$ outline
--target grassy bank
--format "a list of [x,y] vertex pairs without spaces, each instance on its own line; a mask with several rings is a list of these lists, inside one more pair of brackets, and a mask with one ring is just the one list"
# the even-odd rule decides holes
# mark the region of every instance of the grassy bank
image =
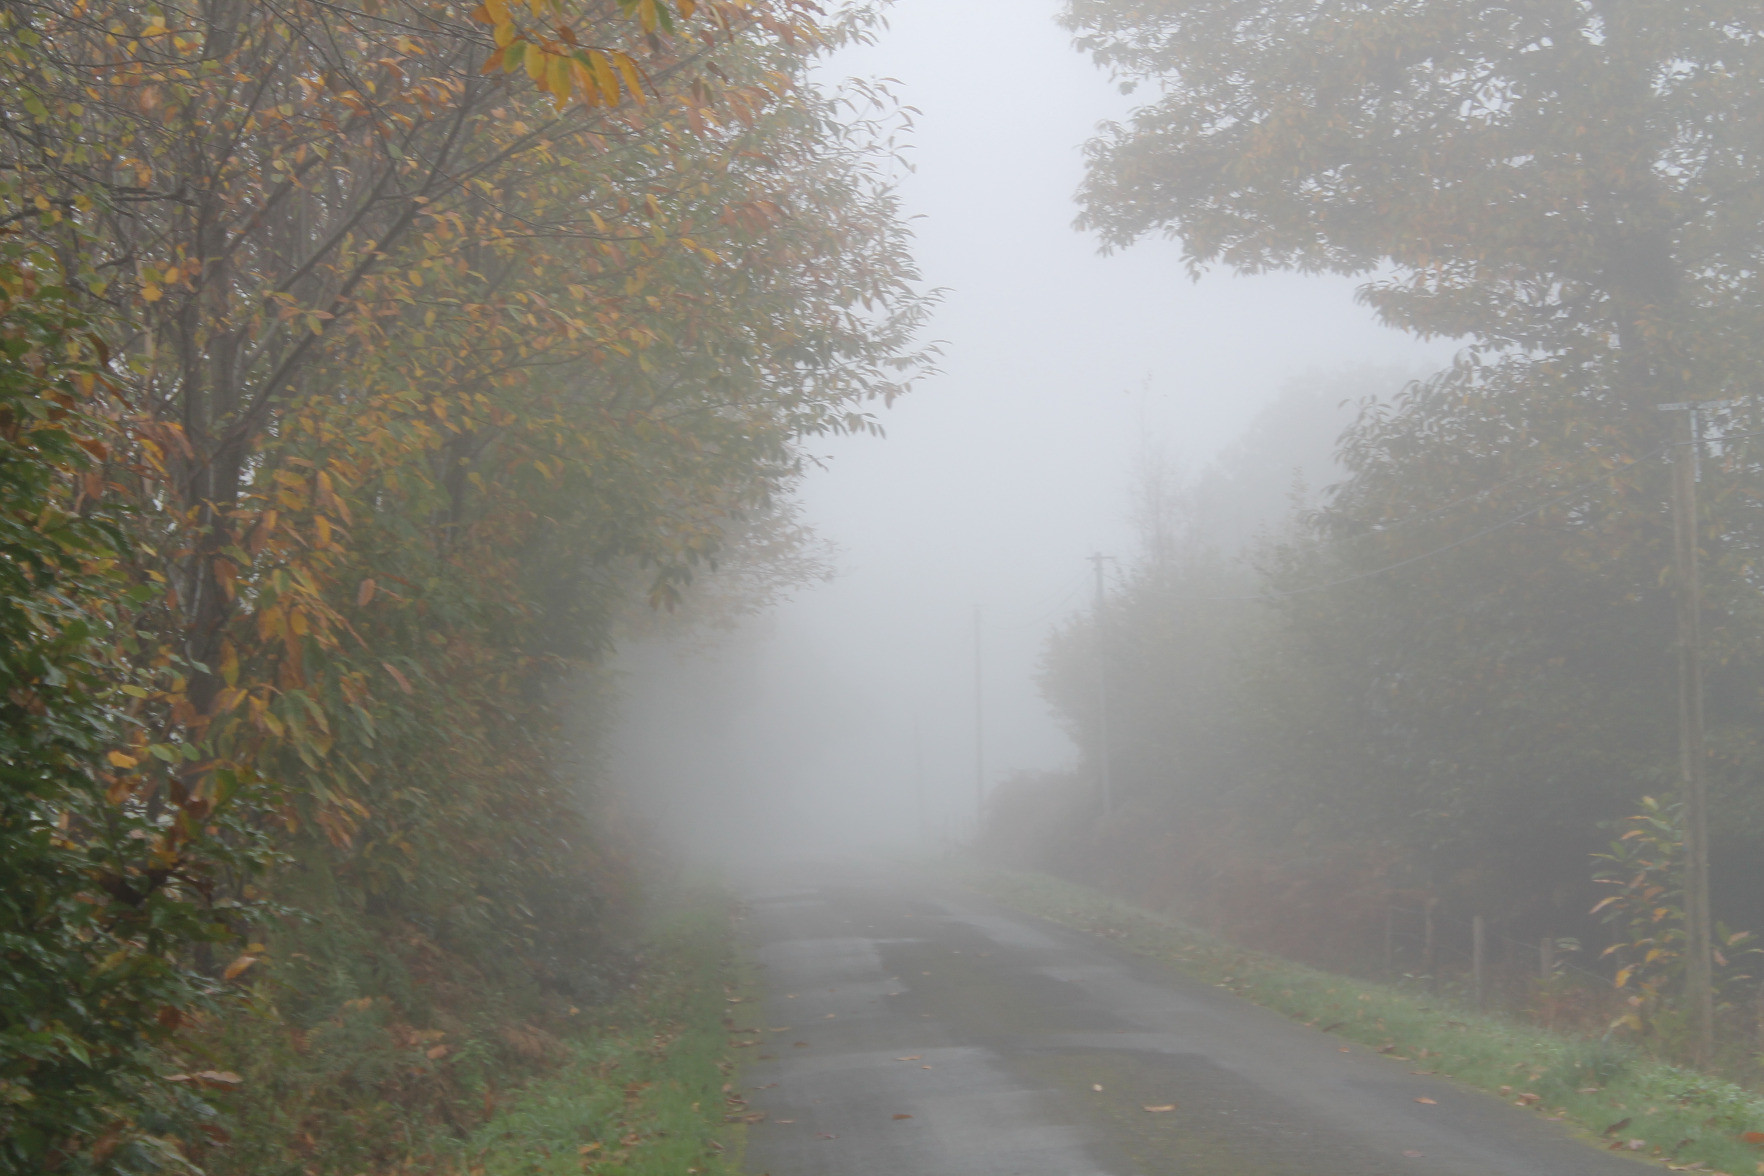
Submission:
[[[617,996],[576,1007],[568,999],[497,983],[498,976],[455,958],[429,969],[437,975],[393,976],[381,989],[404,993],[356,998],[310,1026],[289,1025],[267,1003],[258,1017],[236,1018],[210,1037],[208,1057],[227,1069],[205,1075],[216,1129],[196,1165],[213,1176],[522,1176],[593,1173],[608,1176],[726,1176],[737,1168],[741,1126],[727,1121],[724,1085],[735,1070],[726,1014],[742,980],[731,935],[734,906],[721,891],[706,889],[675,901],[642,939],[616,949],[635,966],[621,966]],[[437,976],[451,973],[445,994]]]
[[675,919],[651,942],[651,961],[630,997],[599,1015],[592,1029],[567,1044],[567,1059],[554,1072],[511,1099],[459,1149],[470,1176],[547,1176],[588,1172],[609,1176],[718,1176],[739,1171],[739,1127],[725,1124],[725,1086],[734,1070],[725,1013],[739,985],[727,909],[702,901]]
[[962,883],[1017,909],[1090,934],[1343,1038],[1373,1048],[1412,1070],[1438,1073],[1498,1094],[1543,1115],[1573,1124],[1600,1146],[1629,1150],[1678,1170],[1715,1171],[1740,1176],[1764,1173],[1764,1148],[1745,1140],[1746,1133],[1764,1131],[1764,1098],[1731,1083],[1655,1061],[1622,1042],[1571,1037],[1450,1006],[1436,996],[1352,980],[1242,948],[1091,889],[1043,875],[972,869],[961,873]]

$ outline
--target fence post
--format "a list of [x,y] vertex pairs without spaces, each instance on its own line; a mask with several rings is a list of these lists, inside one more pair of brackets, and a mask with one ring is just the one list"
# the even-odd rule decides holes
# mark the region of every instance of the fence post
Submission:
[[1541,977],[1545,981],[1550,980],[1553,975],[1554,967],[1554,940],[1548,936],[1541,939],[1539,952],[1540,958]]
[[1760,1049],[1764,1049],[1764,985],[1760,985],[1756,998],[1757,1004],[1755,1016],[1755,1027],[1757,1032]]
[[1435,933],[1433,912],[1437,899],[1430,897],[1423,902],[1424,926],[1424,944],[1423,967],[1430,986],[1436,985],[1437,970],[1436,963]]
[[1473,981],[1475,1006],[1480,1010],[1484,1007],[1486,994],[1485,981],[1485,921],[1482,915],[1475,915],[1472,920],[1473,940]]
[[1387,976],[1394,973],[1394,908],[1387,906],[1384,925],[1384,969]]

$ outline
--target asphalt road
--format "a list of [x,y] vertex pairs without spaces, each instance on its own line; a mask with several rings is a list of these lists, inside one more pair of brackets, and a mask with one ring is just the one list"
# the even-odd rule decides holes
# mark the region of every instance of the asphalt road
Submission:
[[1202,982],[1188,980],[1085,937],[891,869],[847,864],[803,868],[751,888],[746,928],[764,980],[763,1010],[732,1004],[735,1027],[757,1042],[739,1080],[751,1114],[747,1168],[756,1176],[1470,1176],[1639,1176],[1654,1168],[1574,1140],[1561,1125],[1440,1078],[1410,1074],[1409,1066],[1303,1026]]

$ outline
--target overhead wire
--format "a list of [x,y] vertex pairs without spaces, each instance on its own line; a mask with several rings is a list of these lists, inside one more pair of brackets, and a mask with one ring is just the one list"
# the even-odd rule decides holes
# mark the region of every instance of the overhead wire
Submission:
[[[1553,507],[1584,496],[1605,479],[1601,475],[1564,494],[1441,546],[1382,567],[1324,583],[1285,591],[1228,596],[1190,597],[1184,599],[1200,601],[1259,601],[1284,599],[1323,591],[1377,577],[1435,557],[1519,523]],[[1663,454],[1683,442],[1671,441],[1643,454],[1631,464],[1640,464]],[[1728,435],[1717,439],[1723,443],[1764,435],[1764,429],[1745,433]],[[1481,492],[1487,493],[1500,488],[1502,483]]]
[[[1446,544],[1387,565],[1323,583],[1282,591],[1224,595],[1200,595],[1177,597],[1181,602],[1249,602],[1282,600],[1321,592],[1375,578],[1439,556],[1533,517],[1551,508],[1584,496],[1605,480],[1603,475],[1588,480],[1567,492]],[[1434,516],[1463,503],[1489,494],[1536,474],[1526,474],[1507,479],[1379,531],[1368,532],[1341,540],[1324,540],[1313,547],[1342,546],[1373,534],[1385,535],[1402,526]],[[1633,464],[1640,464],[1663,454],[1682,442],[1672,440],[1637,457]],[[1716,442],[1724,444],[1764,434],[1764,429],[1715,438]]]
[[995,630],[1016,631],[1039,627],[1058,614],[1063,613],[1077,596],[1084,591],[1089,575],[1085,573],[1078,576],[1070,589],[1061,596],[1057,603],[1034,618],[1026,621],[994,625]]

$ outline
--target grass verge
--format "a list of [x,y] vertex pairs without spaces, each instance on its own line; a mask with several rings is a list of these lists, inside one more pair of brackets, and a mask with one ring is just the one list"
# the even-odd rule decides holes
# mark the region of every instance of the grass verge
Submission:
[[567,1058],[547,1075],[511,1096],[460,1145],[458,1167],[473,1176],[730,1176],[740,1170],[741,1126],[725,1124],[725,1085],[734,1069],[725,1021],[726,999],[741,986],[726,903],[702,899],[674,918],[650,941],[649,963],[629,997],[597,1013],[594,1026],[567,1043]]
[[1744,1138],[1764,1130],[1764,1099],[1730,1082],[1655,1061],[1623,1042],[1569,1036],[1450,1006],[1437,996],[1354,980],[1246,949],[1089,888],[1044,875],[969,868],[959,876],[964,884],[1016,909],[1092,935],[1329,1032],[1389,1054],[1397,1060],[1502,1095],[1541,1114],[1573,1124],[1599,1144],[1660,1161],[1672,1170],[1718,1172],[1736,1176],[1764,1175],[1764,1149]]

